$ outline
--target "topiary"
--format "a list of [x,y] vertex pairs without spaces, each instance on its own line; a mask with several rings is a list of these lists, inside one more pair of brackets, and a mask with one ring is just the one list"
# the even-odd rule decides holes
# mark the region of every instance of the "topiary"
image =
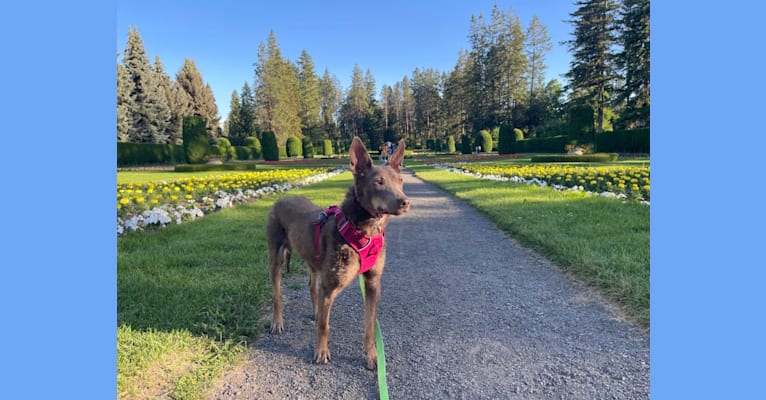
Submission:
[[473,150],[472,148],[471,139],[468,135],[464,134],[462,135],[461,136],[461,153],[464,154],[471,154]]
[[249,136],[251,137],[246,137],[243,144],[251,150],[251,155],[252,159],[257,159],[261,158],[262,154],[262,147],[261,142],[258,138],[254,136]]
[[498,137],[498,154],[511,154],[512,152],[513,143],[515,140],[515,135],[513,135],[513,128],[509,125],[504,124],[500,126]]
[[305,137],[303,138],[302,139],[302,145],[303,157],[306,158],[313,158],[314,156],[314,147],[312,142],[310,138],[309,137]]
[[450,153],[455,153],[456,151],[455,140],[453,136],[451,135],[447,137],[447,151]]
[[210,150],[210,146],[207,135],[205,126],[206,122],[202,116],[192,116],[184,117],[182,125],[183,145],[186,156],[186,161],[191,164],[200,164],[205,162],[205,159]]
[[270,131],[266,131],[262,133],[262,153],[264,161],[279,161],[279,149],[276,138],[274,132]]
[[513,130],[515,138],[515,141],[519,141],[524,140],[524,133],[521,129],[517,128],[514,128]]
[[487,153],[493,151],[493,142],[490,131],[486,129],[479,131],[478,143],[482,151]]
[[330,156],[334,154],[333,149],[333,144],[331,140],[326,138],[323,142],[323,155],[326,156]]
[[302,150],[302,143],[300,139],[293,136],[289,136],[286,142],[286,151],[288,157],[300,157],[303,155]]

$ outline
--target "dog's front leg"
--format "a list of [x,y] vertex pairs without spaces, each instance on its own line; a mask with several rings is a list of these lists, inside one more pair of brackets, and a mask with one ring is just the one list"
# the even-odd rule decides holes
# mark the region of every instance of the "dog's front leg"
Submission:
[[331,308],[335,297],[337,294],[337,290],[327,290],[324,285],[320,285],[318,298],[319,308],[319,313],[317,321],[317,342],[315,350],[315,362],[318,364],[326,364],[330,361],[331,357],[328,345],[329,337],[329,321]]
[[311,297],[313,313],[313,317],[316,322],[319,317],[319,307],[320,309],[319,293],[320,289],[319,282],[320,275],[318,271],[311,270],[310,273],[309,288]]
[[375,330],[376,312],[380,297],[380,287],[382,267],[378,269],[378,265],[374,269],[369,271],[364,274],[365,280],[365,302],[364,325],[364,344],[368,369],[375,370],[377,366],[377,351],[375,343]]

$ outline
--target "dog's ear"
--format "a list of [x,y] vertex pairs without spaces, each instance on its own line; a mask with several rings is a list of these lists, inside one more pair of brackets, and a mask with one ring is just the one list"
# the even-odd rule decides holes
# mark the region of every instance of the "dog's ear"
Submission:
[[351,144],[349,149],[350,161],[349,165],[351,170],[354,175],[361,175],[368,171],[372,167],[373,163],[361,139],[355,136]]
[[392,168],[397,172],[401,172],[401,169],[403,162],[405,146],[405,142],[403,138],[399,142],[394,153],[390,157],[388,162],[388,166]]

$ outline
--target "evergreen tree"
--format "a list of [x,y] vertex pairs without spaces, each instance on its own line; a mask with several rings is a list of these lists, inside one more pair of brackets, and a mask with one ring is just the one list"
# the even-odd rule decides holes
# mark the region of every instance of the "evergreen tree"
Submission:
[[527,69],[529,88],[529,100],[535,98],[537,92],[542,90],[545,84],[545,71],[547,68],[545,61],[545,56],[552,48],[551,40],[547,33],[546,27],[541,23],[535,14],[526,32],[526,40],[525,47],[528,64],[528,71]]
[[467,132],[469,106],[470,100],[468,96],[470,88],[469,83],[468,74],[471,69],[469,54],[465,51],[461,49],[455,68],[447,76],[444,83],[444,116],[448,134],[459,137]]
[[230,104],[230,110],[225,125],[224,136],[228,137],[234,145],[241,145],[233,138],[239,138],[243,136],[240,120],[240,96],[235,89],[232,93]]
[[342,100],[342,90],[339,81],[335,75],[331,76],[326,68],[319,82],[320,106],[320,117],[325,137],[337,140],[340,138],[338,128],[337,118]]
[[565,74],[569,81],[568,87],[571,91],[571,100],[576,104],[587,104],[594,108],[596,113],[596,132],[603,132],[605,110],[608,106],[610,94],[615,76],[613,46],[617,43],[614,32],[615,26],[615,15],[617,8],[616,0],[580,0],[575,3],[578,7],[570,16],[575,27],[574,38],[567,43],[574,59],[570,62],[570,70]]
[[124,87],[127,92],[127,100],[122,103],[125,108],[125,121],[128,127],[127,134],[129,142],[140,143],[153,143],[158,133],[155,123],[156,119],[154,114],[157,103],[157,89],[153,77],[153,73],[140,35],[136,28],[130,28],[128,34],[128,41],[125,48],[123,61],[124,69],[123,74],[126,79]]
[[624,84],[617,94],[616,99],[616,104],[625,104],[619,119],[622,125],[627,128],[649,126],[650,81],[650,0],[623,0],[619,21],[620,31],[619,40],[623,50],[617,54],[617,66],[622,72],[622,77]]
[[154,95],[155,99],[155,118],[153,122],[157,133],[153,141],[155,143],[171,143],[176,144],[182,141],[180,129],[176,129],[173,125],[173,112],[172,108],[173,94],[172,82],[169,76],[165,72],[159,56],[155,56],[154,68],[152,69],[153,82],[155,89]]
[[301,135],[300,107],[299,100],[298,69],[288,60],[283,58],[275,34],[271,30],[267,44],[261,43],[259,47],[258,60],[255,66],[255,72],[256,80],[255,84],[256,118],[262,131],[273,131],[279,143],[285,143],[288,137]]
[[309,137],[313,140],[319,140],[320,112],[320,98],[319,79],[316,74],[313,60],[306,50],[303,50],[298,61],[299,71],[298,76],[300,107],[301,128],[304,135]]
[[352,76],[351,85],[348,89],[344,103],[341,108],[341,121],[342,129],[346,134],[346,139],[350,139],[355,136],[362,136],[364,129],[364,121],[366,117],[370,99],[367,92],[368,87],[361,69],[358,65],[354,65]]
[[117,66],[117,142],[129,142],[130,140],[129,132],[131,128],[131,118],[130,111],[133,106],[130,103],[131,99],[130,94],[131,90],[130,79],[126,69],[122,64],[118,63]]
[[206,130],[211,144],[220,135],[219,128],[219,123],[220,119],[212,90],[209,85],[205,83],[200,72],[197,68],[193,60],[186,58],[184,64],[176,75],[176,82],[189,98],[189,115],[198,115],[203,117],[206,121]]
[[434,69],[426,69],[422,71],[416,68],[412,75],[412,89],[414,102],[415,126],[415,131],[419,133],[421,142],[425,142],[426,139],[437,139],[437,121],[440,117],[442,99],[440,94],[442,91],[441,74]]
[[240,97],[239,112],[239,117],[241,136],[242,140],[237,139],[234,143],[237,145],[243,145],[239,143],[244,143],[244,138],[251,136],[256,136],[256,132],[255,101],[254,95],[247,81],[243,84],[241,96]]

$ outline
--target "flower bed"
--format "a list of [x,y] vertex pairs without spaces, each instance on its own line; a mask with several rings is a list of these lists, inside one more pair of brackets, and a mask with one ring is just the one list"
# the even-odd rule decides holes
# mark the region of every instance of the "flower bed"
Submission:
[[501,180],[545,186],[549,186],[557,190],[579,190],[593,193],[606,197],[638,200],[648,204],[650,197],[650,170],[648,166],[590,167],[555,165],[509,165],[477,164],[452,164],[435,167],[479,177],[485,179]]
[[164,227],[170,223],[180,224],[185,221],[193,220],[214,211],[250,201],[272,193],[282,192],[297,187],[321,181],[344,171],[346,169],[304,169],[277,170],[233,173],[213,177],[197,178],[185,178],[170,182],[153,182],[142,184],[122,184],[117,186],[117,235],[122,235],[128,231],[143,230],[150,227]]

